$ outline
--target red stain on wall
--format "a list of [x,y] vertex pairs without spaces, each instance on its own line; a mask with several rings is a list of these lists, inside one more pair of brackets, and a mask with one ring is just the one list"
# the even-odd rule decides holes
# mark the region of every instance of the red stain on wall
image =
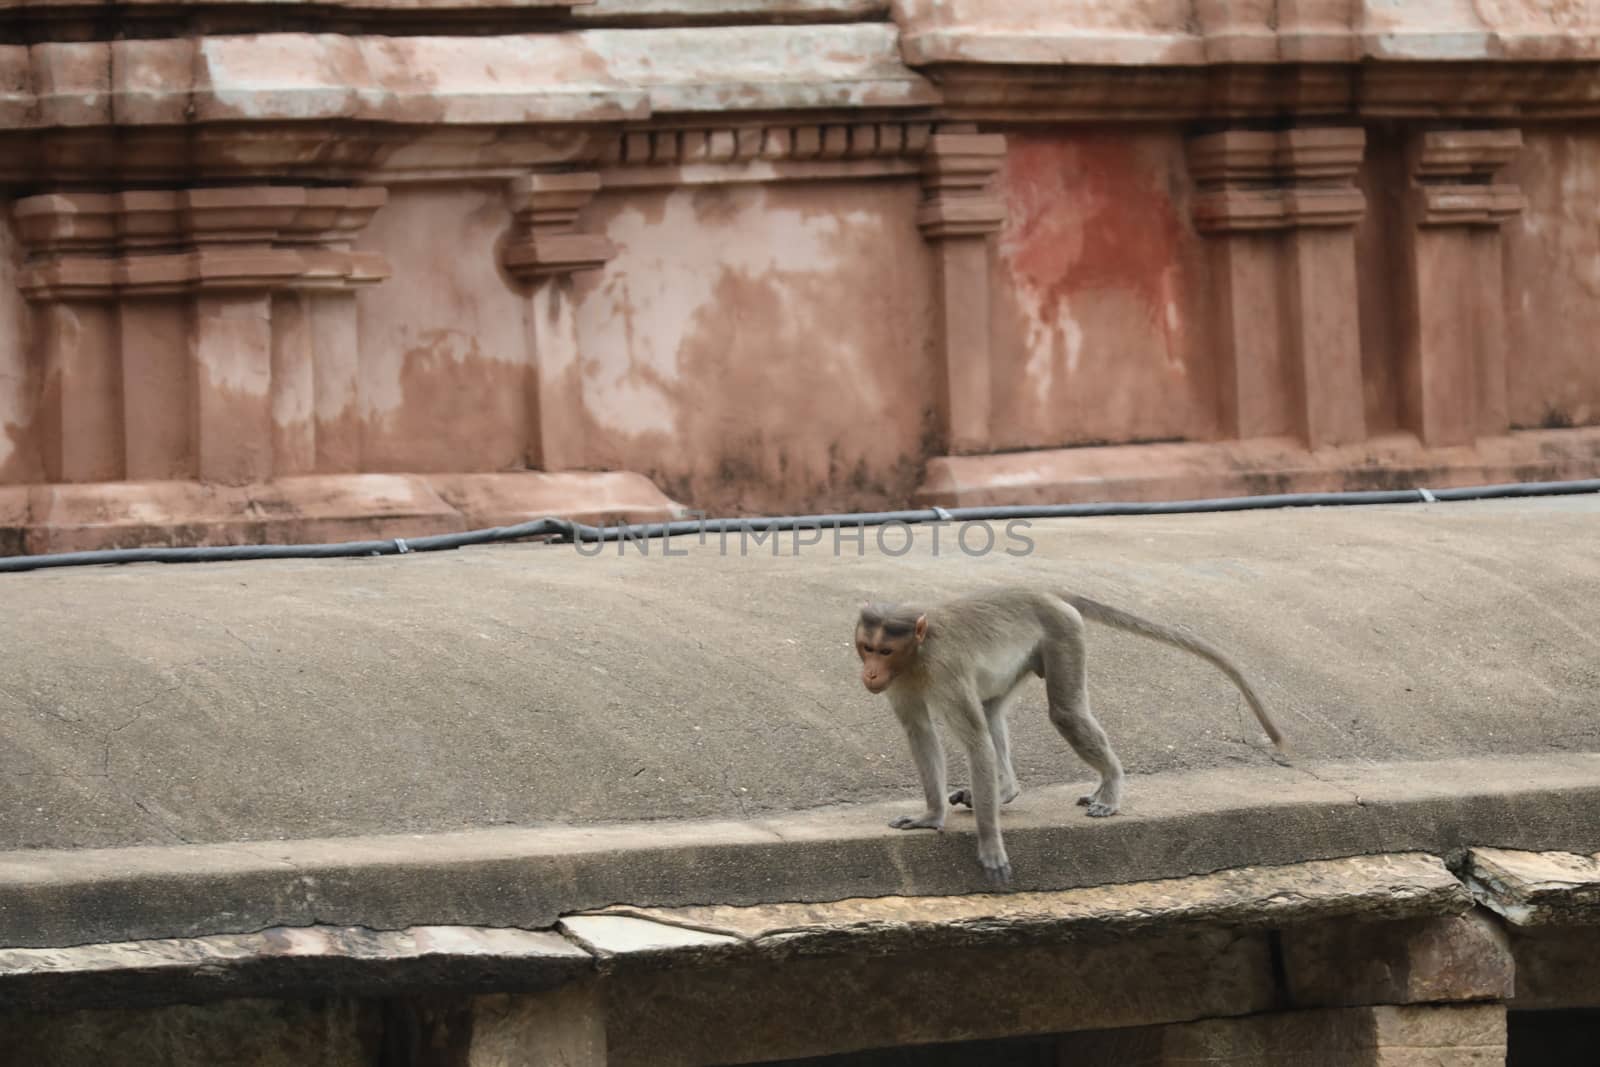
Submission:
[[1181,247],[1185,230],[1165,180],[1162,160],[1140,155],[1139,147],[1123,133],[1044,139],[1014,137],[1001,180],[1009,214],[1001,245],[1017,281],[1037,293],[1045,310],[1059,308],[1070,295],[1096,289],[1119,289],[1137,294],[1166,339],[1169,356],[1175,355],[1166,307],[1177,298],[1173,278],[1181,263]]

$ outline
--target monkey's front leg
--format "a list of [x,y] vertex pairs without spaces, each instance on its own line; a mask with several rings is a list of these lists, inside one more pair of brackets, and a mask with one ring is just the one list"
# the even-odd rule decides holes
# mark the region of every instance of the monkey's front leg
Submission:
[[898,829],[928,828],[942,830],[946,815],[945,782],[946,761],[940,741],[925,706],[895,704],[895,711],[905,731],[925,794],[926,810],[919,816],[897,816],[889,822],[889,826]]
[[1010,882],[1012,871],[999,828],[999,780],[998,757],[993,740],[978,706],[974,703],[951,724],[958,730],[966,748],[972,776],[971,795],[978,833],[978,857],[986,878],[992,885],[1003,886]]

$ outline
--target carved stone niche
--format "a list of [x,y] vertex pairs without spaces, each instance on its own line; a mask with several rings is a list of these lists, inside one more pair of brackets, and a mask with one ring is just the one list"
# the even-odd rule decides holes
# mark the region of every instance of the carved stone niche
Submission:
[[1354,231],[1366,205],[1354,180],[1364,152],[1365,135],[1362,129],[1312,128],[1281,131],[1231,131],[1195,138],[1189,145],[1189,169],[1198,187],[1192,211],[1197,230],[1212,237],[1221,422],[1226,434],[1241,439],[1289,434],[1300,436],[1311,449],[1365,439]]
[[381,255],[351,250],[351,242],[387,198],[382,187],[308,188],[260,186],[90,194],[47,194],[18,200],[12,211],[28,257],[18,287],[34,305],[46,379],[43,440],[48,478],[56,482],[187,479],[236,484],[316,470],[352,470],[357,457],[346,409],[355,395],[357,343],[353,291],[386,278],[389,269]]

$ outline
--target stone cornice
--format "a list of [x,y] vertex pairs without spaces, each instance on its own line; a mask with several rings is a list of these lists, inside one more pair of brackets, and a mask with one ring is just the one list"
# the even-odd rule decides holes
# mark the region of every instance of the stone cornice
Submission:
[[903,54],[911,67],[947,65],[1137,67],[1189,67],[1237,64],[1326,64],[1470,62],[1533,63],[1600,60],[1600,12],[1587,5],[1550,5],[1518,0],[1489,4],[1396,3],[1385,0],[1209,0],[1140,4],[1066,4],[1051,0],[898,0],[893,5],[903,33]]
[[1414,214],[1420,226],[1496,226],[1524,210],[1525,198],[1517,185],[1493,183],[1492,176],[1512,160],[1522,145],[1521,131],[1513,129],[1431,131],[1423,134],[1414,141],[1410,154],[1410,164],[1415,183]]
[[1359,220],[1365,208],[1364,194],[1353,184],[1365,147],[1365,132],[1358,128],[1306,128],[1283,131],[1230,131],[1194,138],[1188,145],[1189,169],[1199,189],[1192,207],[1196,227],[1203,232],[1216,233],[1318,226],[1349,226]]
[[0,129],[127,127],[243,122],[355,121],[388,125],[457,126],[594,123],[644,119],[650,115],[918,107],[938,103],[936,88],[900,61],[895,30],[885,23],[835,26],[716,27],[704,29],[595,30],[460,37],[280,33],[0,46]]
[[603,186],[612,188],[735,182],[813,181],[917,173],[933,127],[929,122],[855,122],[847,121],[724,128],[629,132],[611,142],[602,160]]
[[381,281],[389,272],[381,254],[350,250],[350,243],[387,199],[384,188],[313,188],[265,187],[134,191],[115,194],[45,194],[16,201],[11,211],[29,258],[17,285],[32,300],[93,299],[199,291],[345,287]]

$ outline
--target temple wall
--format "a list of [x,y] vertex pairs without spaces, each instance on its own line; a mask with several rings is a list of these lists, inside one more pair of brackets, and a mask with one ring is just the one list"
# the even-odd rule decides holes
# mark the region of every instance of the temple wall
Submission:
[[1600,371],[1588,344],[1600,323],[1598,23],[1582,10],[1524,5],[1306,3],[1088,5],[766,0],[515,0],[483,10],[349,0],[342,15],[292,0],[265,6],[218,3],[217,21],[186,22],[130,10],[127,36],[0,2],[0,25],[37,43],[0,46],[0,277],[0,530],[30,550],[161,541],[357,536],[499,524],[554,514],[602,519],[1194,497],[1586,478],[1600,474]]

